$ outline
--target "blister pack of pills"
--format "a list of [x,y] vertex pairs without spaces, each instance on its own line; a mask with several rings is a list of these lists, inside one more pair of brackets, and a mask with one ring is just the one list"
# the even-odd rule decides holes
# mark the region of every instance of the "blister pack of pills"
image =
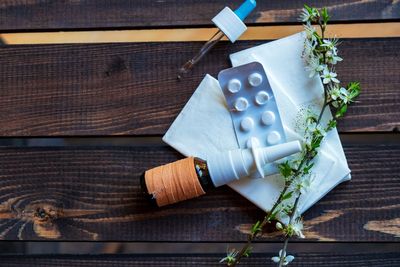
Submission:
[[274,95],[263,67],[259,62],[253,62],[248,64],[228,69],[222,70],[218,76],[218,80],[225,96],[228,107],[230,111],[233,122],[237,140],[240,148],[249,148],[254,145],[259,146],[270,146],[285,143],[286,139],[283,127]]

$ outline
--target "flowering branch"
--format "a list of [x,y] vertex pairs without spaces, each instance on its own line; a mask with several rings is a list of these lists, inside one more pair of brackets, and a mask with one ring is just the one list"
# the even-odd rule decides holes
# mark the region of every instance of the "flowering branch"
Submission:
[[[235,266],[244,257],[249,257],[251,250],[251,244],[258,236],[266,225],[278,220],[275,226],[285,236],[283,248],[278,256],[272,257],[272,261],[276,263],[281,267],[287,265],[294,260],[294,256],[286,254],[289,239],[294,236],[305,238],[302,232],[303,223],[298,211],[298,206],[300,198],[311,185],[312,175],[311,171],[314,165],[313,161],[326,134],[336,126],[336,120],[346,113],[348,105],[353,102],[360,92],[360,85],[356,82],[349,83],[346,87],[342,87],[335,71],[335,65],[344,59],[338,56],[338,39],[326,39],[325,34],[329,17],[326,7],[320,10],[305,5],[300,18],[304,24],[304,28],[306,36],[303,55],[311,78],[317,75],[321,78],[324,88],[324,102],[318,115],[311,114],[307,117],[305,122],[303,150],[297,158],[285,162],[279,165],[280,174],[285,180],[284,187],[270,211],[266,214],[262,221],[257,221],[252,227],[246,243],[241,250],[231,249],[222,261],[228,266]],[[327,107],[332,107],[335,115],[326,125],[322,125],[322,119]],[[288,218],[287,225],[281,222],[284,218]],[[319,25],[320,35],[313,25]]]

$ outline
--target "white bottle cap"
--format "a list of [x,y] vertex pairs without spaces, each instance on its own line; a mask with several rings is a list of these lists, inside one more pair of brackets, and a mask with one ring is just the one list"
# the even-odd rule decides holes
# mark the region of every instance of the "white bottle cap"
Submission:
[[246,25],[243,22],[229,7],[226,7],[218,13],[212,20],[212,21],[229,39],[233,44],[247,29]]
[[277,160],[301,151],[301,146],[299,141],[295,141],[291,142],[269,147],[260,147],[254,146],[250,149],[239,149],[217,153],[207,156],[207,164],[211,179],[216,187],[219,186],[224,185],[244,177],[248,176],[258,170],[262,178],[265,177],[263,168],[267,163],[276,161]]

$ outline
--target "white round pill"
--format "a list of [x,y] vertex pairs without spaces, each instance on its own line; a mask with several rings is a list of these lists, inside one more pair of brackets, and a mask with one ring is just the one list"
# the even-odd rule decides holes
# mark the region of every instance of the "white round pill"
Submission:
[[248,76],[248,80],[251,86],[256,87],[260,85],[262,83],[263,79],[261,75],[262,74],[256,73],[252,73],[252,74]]
[[241,97],[240,97],[235,101],[234,106],[237,111],[244,111],[248,108],[249,104],[247,100],[245,98]]
[[249,117],[245,117],[241,122],[241,128],[242,130],[247,132],[252,130],[254,126],[254,121],[253,119]]
[[240,91],[241,87],[241,82],[237,79],[233,79],[229,81],[227,86],[228,90],[232,93],[238,93],[236,92]]
[[254,137],[249,138],[246,142],[246,148],[252,148],[253,146],[256,147],[260,147],[260,143],[258,139]]
[[263,105],[267,103],[269,99],[269,97],[268,93],[264,91],[261,91],[257,93],[255,97],[255,102],[259,105]]
[[269,126],[273,124],[275,121],[275,114],[271,111],[266,111],[262,114],[261,118],[261,122],[265,125]]
[[267,139],[268,144],[271,145],[276,145],[281,139],[281,137],[279,133],[275,131],[272,131],[272,132],[268,134]]

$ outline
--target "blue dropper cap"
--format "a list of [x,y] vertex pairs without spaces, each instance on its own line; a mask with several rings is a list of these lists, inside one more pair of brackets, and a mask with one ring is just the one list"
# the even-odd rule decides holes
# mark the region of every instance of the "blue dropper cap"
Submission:
[[247,1],[243,2],[241,6],[234,11],[235,15],[236,14],[243,22],[247,16],[255,9],[256,5],[256,1],[254,0],[245,0]]

